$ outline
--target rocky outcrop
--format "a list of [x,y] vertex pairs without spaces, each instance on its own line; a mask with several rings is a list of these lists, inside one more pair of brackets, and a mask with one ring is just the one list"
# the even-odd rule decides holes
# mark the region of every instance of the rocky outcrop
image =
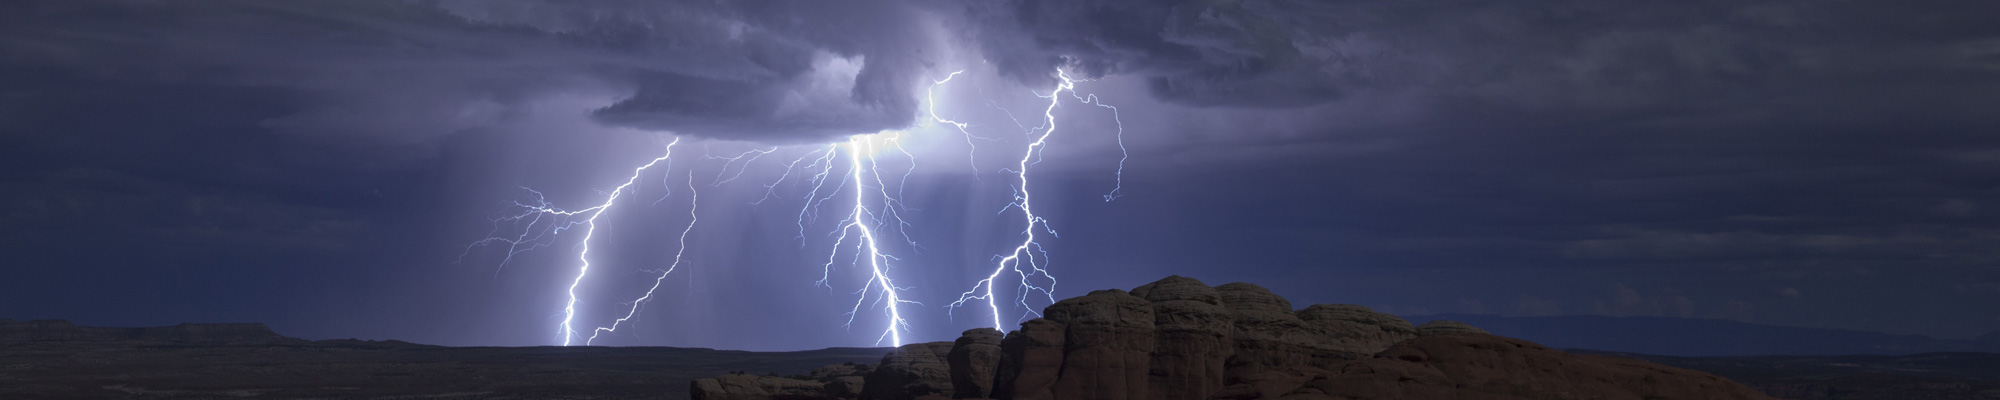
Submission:
[[874,400],[906,400],[928,395],[951,397],[953,388],[951,374],[946,358],[953,346],[954,342],[929,342],[904,345],[885,355],[877,368],[868,374],[860,398]]
[[1393,344],[1418,336],[1418,329],[1407,321],[1392,315],[1376,312],[1364,306],[1340,304],[1321,304],[1310,306],[1295,313],[1318,340],[1308,344],[1321,349],[1341,353],[1340,357],[1365,358],[1388,348]]
[[824,366],[813,371],[805,376],[781,377],[773,375],[754,375],[735,373],[709,378],[694,379],[690,384],[690,398],[697,400],[736,400],[821,399],[857,399],[861,397],[866,381],[864,377],[876,369],[875,365],[847,363]]
[[865,385],[865,376],[872,372],[876,366],[865,364],[837,364],[822,367],[813,371],[808,376],[814,380],[822,383],[822,391],[825,398],[846,399],[858,399],[863,392]]
[[985,328],[964,331],[959,339],[955,340],[946,358],[949,369],[954,398],[983,398],[993,395],[996,375],[1002,355],[1001,342],[1004,335],[998,330]]
[[1006,399],[1037,400],[1055,399],[1055,384],[1064,362],[1065,328],[1061,323],[1039,318],[1024,322],[1019,329],[1006,335],[1002,342],[1003,357],[996,378],[995,398]]
[[1112,289],[1092,292],[1085,296],[1062,300],[1046,308],[1044,318],[1065,325],[1063,366],[1056,383],[1057,398],[1124,399],[1146,399],[1151,354],[1154,346],[1154,314],[1150,303],[1121,290]]
[[1265,371],[1297,367],[1327,367],[1340,362],[1366,358],[1396,342],[1415,337],[1417,329],[1402,319],[1354,305],[1318,305],[1294,312],[1289,301],[1255,285],[1240,282],[1213,287],[1191,278],[1174,276],[1127,291],[1101,290],[1050,305],[1041,319],[1031,320],[1002,341],[1003,359],[993,395],[998,398],[1203,399],[1227,385]]
[[1489,332],[1465,323],[1447,320],[1435,320],[1416,327],[1418,336],[1427,336],[1457,334],[1486,334]]
[[[966,330],[957,341],[905,345],[886,355],[860,386],[860,399],[974,398],[1021,399],[1416,399],[1517,400],[1540,399],[1721,399],[1766,400],[1754,390],[1716,376],[1634,360],[1567,354],[1528,342],[1494,336],[1464,323],[1437,320],[1417,327],[1400,318],[1355,305],[1321,304],[1294,311],[1289,301],[1253,284],[1234,283],[1211,287],[1195,279],[1174,276],[1127,291],[1103,290],[1051,304],[1040,317],[1003,336],[991,329]],[[832,388],[838,381],[812,376],[824,384],[819,395],[831,398],[853,398]],[[752,382],[781,389],[799,382]]]
[[693,400],[756,400],[779,399],[817,399],[826,397],[823,390],[824,383],[816,381],[782,377],[741,374],[730,374],[711,378],[696,379],[691,383],[690,396]]
[[1231,338],[1233,327],[1228,310],[1222,307],[1220,294],[1214,289],[1193,278],[1173,276],[1134,289],[1132,294],[1151,303],[1154,315],[1155,343],[1150,363],[1148,392],[1161,399],[1201,399],[1223,386],[1225,361],[1234,353]]
[[1232,335],[1233,353],[1225,367],[1229,372],[1246,373],[1279,366],[1308,364],[1311,354],[1307,345],[1305,324],[1294,313],[1289,301],[1272,293],[1260,286],[1238,282],[1216,287],[1224,307],[1228,312],[1233,324]]

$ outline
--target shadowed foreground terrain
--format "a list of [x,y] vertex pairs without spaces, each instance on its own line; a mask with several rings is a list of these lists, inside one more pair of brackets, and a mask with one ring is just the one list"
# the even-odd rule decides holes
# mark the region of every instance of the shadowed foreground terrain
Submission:
[[1513,316],[1458,314],[1401,316],[1415,324],[1442,319],[1472,324],[1497,335],[1525,339],[1550,347],[1688,357],[1782,355],[1898,355],[1965,352],[2000,353],[2000,331],[1969,339],[1940,339],[1916,335],[1904,335],[1862,331],[1764,325],[1718,319],[1576,315],[1554,316]]
[[796,352],[754,352],[668,347],[442,347],[394,341],[323,340],[313,341],[283,337],[258,324],[190,324],[152,328],[82,328],[63,321],[0,321],[0,399],[129,398],[350,398],[685,399],[691,379],[740,371],[800,374],[820,365],[876,361],[889,349],[841,348]]
[[798,352],[755,352],[659,347],[442,347],[394,341],[308,340],[284,337],[259,324],[192,324],[143,328],[88,328],[57,320],[0,321],[0,399],[137,398],[661,399],[773,399],[794,398],[918,399],[954,397],[1041,398],[1334,399],[1644,399],[1779,398],[1809,400],[1947,399],[2000,400],[2000,353],[1935,353],[1912,355],[1681,357],[1547,348],[1531,342],[1490,335],[1471,325],[1441,320],[1419,325],[1353,305],[1313,305],[1300,309],[1255,285],[1235,283],[1211,287],[1189,278],[1171,277],[1130,291],[1108,290],[1059,302],[1015,332],[973,329],[954,342],[913,343],[899,348],[839,348]]
[[1680,368],[1703,371],[1726,377],[1780,398],[1802,400],[2000,400],[2000,354],[1963,352],[1904,355],[1692,357],[1677,357],[1581,350],[1570,350],[1571,353],[1604,355],[1642,360]]

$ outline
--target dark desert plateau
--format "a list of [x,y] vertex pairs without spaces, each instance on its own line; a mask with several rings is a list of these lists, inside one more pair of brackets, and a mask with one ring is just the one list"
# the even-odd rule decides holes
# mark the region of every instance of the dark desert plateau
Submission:
[[1327,304],[1298,308],[1257,285],[1234,283],[1212,287],[1190,278],[1170,277],[1129,291],[1103,290],[1058,302],[1013,333],[974,328],[955,341],[910,344],[895,348],[838,348],[793,352],[756,352],[664,347],[443,347],[395,341],[307,340],[284,337],[260,324],[191,324],[144,328],[90,328],[58,320],[0,321],[0,398],[72,399],[87,398],[191,399],[195,398],[842,399],[994,398],[1005,399],[1771,399],[2000,399],[2000,354],[1971,352],[1906,355],[1682,357],[1547,348],[1529,341],[1492,335],[1468,324],[1440,320],[1419,325],[1360,306]]

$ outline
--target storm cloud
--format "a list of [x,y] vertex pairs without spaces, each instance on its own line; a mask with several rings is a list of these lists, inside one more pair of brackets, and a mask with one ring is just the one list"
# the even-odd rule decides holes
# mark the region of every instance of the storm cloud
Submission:
[[[949,72],[968,71],[937,92],[945,115],[971,122],[982,150],[1010,152],[1024,106],[1041,106],[1058,69],[1082,79],[1077,88],[1119,108],[1116,123],[1094,106],[1057,109],[1071,120],[1037,166],[1037,204],[1063,232],[1049,247],[1065,291],[1136,286],[1167,274],[1261,283],[1297,301],[1358,303],[1403,312],[1689,316],[1964,337],[2000,328],[2000,114],[2000,3],[1968,1],[1864,2],[1720,1],[1641,3],[1594,1],[1501,2],[1018,0],[994,1],[162,1],[7,1],[0,28],[0,218],[10,266],[0,278],[0,317],[76,318],[120,325],[225,320],[269,322],[286,334],[410,339],[445,344],[546,344],[549,287],[564,268],[447,266],[522,185],[585,201],[661,149],[667,136],[693,138],[675,151],[822,143],[883,130],[930,130],[926,88]],[[703,203],[703,221],[747,220],[700,233],[698,257],[770,261],[684,269],[716,287],[682,287],[674,301],[716,325],[702,336],[630,338],[644,343],[775,349],[866,343],[846,336],[798,338],[798,325],[838,326],[838,311],[821,319],[725,321],[738,315],[801,315],[830,298],[806,282],[724,278],[726,274],[818,269],[820,260],[789,264],[794,214]],[[992,173],[996,157],[917,152],[926,168],[909,187],[928,257],[984,266],[984,238],[1002,235],[981,199],[1008,200],[1005,182],[962,175]],[[914,278],[912,298],[950,300],[968,282]],[[621,218],[622,241],[665,244]],[[911,337],[956,335],[958,321],[921,326]],[[1116,167],[1128,167],[1118,202],[1102,201]],[[728,168],[770,172],[778,155]],[[541,261],[564,267],[572,254],[548,252]],[[703,200],[728,199],[730,189],[703,189]],[[746,229],[776,225],[776,238]]]
[[534,98],[581,92],[615,97],[593,115],[609,124],[697,136],[776,142],[816,141],[910,125],[915,110],[914,83],[921,81],[933,43],[914,9],[900,3],[700,2],[603,1],[581,2],[385,1],[214,2],[178,3],[126,1],[77,3],[30,2],[5,17],[4,66],[19,85],[50,92],[93,83],[268,89],[297,105],[293,112],[263,120],[264,125],[282,133],[410,143],[503,123]]
[[[1994,90],[1990,82],[1967,83],[1949,78],[1989,74],[1996,68],[1995,28],[1981,21],[2000,10],[1992,3],[1936,1],[1886,3],[1766,1],[1706,1],[1638,4],[1594,1],[1488,2],[1466,1],[1408,2],[1277,0],[1266,1],[1022,0],[970,3],[963,31],[1004,74],[1026,82],[1042,82],[1059,65],[1089,76],[1131,75],[1145,78],[1151,94],[1174,103],[1195,106],[1286,108],[1349,100],[1360,102],[1416,102],[1434,117],[1492,117],[1513,114],[1581,120],[1642,114],[1725,114],[1766,111],[1822,111],[1864,108],[1915,109],[1965,116],[1971,109],[1936,110],[1940,107],[1966,107]],[[1917,104],[1875,101],[1916,97]]]

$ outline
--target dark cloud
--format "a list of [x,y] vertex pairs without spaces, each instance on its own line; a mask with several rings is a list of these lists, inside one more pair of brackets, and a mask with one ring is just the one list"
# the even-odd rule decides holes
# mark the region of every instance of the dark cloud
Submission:
[[691,135],[745,138],[824,139],[908,126],[916,112],[915,85],[933,60],[936,47],[919,12],[899,2],[772,2],[713,4],[682,2],[628,2],[614,5],[565,2],[495,4],[487,2],[448,3],[447,10],[481,23],[528,26],[547,34],[591,39],[653,62],[631,65],[623,83],[636,87],[633,96],[595,113],[603,121],[644,128],[670,130]]
[[[287,334],[417,339],[446,344],[546,344],[546,316],[573,252],[532,253],[498,275],[485,264],[444,267],[523,184],[578,205],[660,148],[645,131],[770,143],[815,141],[913,124],[927,78],[965,68],[944,106],[972,124],[984,151],[1010,152],[1021,100],[1038,105],[1056,67],[1101,80],[1080,86],[1121,107],[1117,126],[1089,106],[1059,109],[1070,123],[1037,167],[1037,206],[1064,234],[1048,244],[1066,295],[1089,289],[1133,286],[1169,273],[1267,284],[1298,302],[1350,302],[1429,312],[1566,313],[1716,317],[1780,324],[1968,336],[1999,328],[2000,152],[2000,37],[1994,2],[1593,2],[1116,1],[816,2],[594,1],[223,1],[12,2],[0,20],[0,218],[0,241],[18,262],[0,282],[0,317],[60,317],[143,325],[224,319],[273,322]],[[703,241],[674,301],[645,312],[695,312],[709,319],[656,319],[659,329],[702,330],[646,343],[754,348],[866,343],[796,334],[800,325],[839,326],[841,313],[815,314],[825,288],[767,278],[818,269],[819,260],[794,261],[794,208],[774,213],[703,202]],[[986,263],[986,239],[1013,233],[989,225],[1012,191],[1000,179],[964,180],[959,153],[922,153],[925,180],[909,185],[919,238],[929,238],[911,268]],[[678,210],[663,205],[616,217],[616,239],[657,251]],[[956,276],[912,274],[912,295],[935,305],[965,289]],[[1103,203],[1119,156],[1108,131],[1127,127],[1126,198]],[[605,270],[657,267],[655,255],[635,251]],[[971,169],[993,168],[999,154],[978,153]],[[728,199],[730,189],[702,188],[702,200]],[[941,323],[911,337],[956,334]],[[743,168],[771,172],[773,156]]]
[[[913,10],[899,3],[681,2],[597,1],[590,2],[338,1],[263,2],[225,1],[190,4],[125,1],[81,3],[29,2],[7,16],[0,63],[14,77],[61,71],[64,84],[114,83],[266,88],[283,92],[299,104],[298,110],[264,120],[264,126],[285,133],[407,143],[503,124],[537,98],[567,94],[599,96],[608,106],[595,113],[603,122],[697,136],[770,141],[809,141],[907,126],[915,112],[914,88],[933,46]],[[55,82],[17,82],[14,92],[65,90]]]
[[1862,100],[1854,90],[1887,89],[1886,95],[1921,93],[1954,97],[1926,102],[1932,107],[1991,93],[1988,86],[1943,92],[1941,77],[1991,74],[1995,67],[1995,28],[1979,20],[2000,10],[1991,3],[1935,1],[1886,3],[1756,1],[1720,1],[1635,4],[1597,1],[1487,2],[1263,1],[1019,0],[975,3],[968,7],[966,37],[983,45],[984,54],[1006,74],[1025,81],[1042,83],[1058,65],[1091,76],[1130,74],[1147,77],[1152,93],[1168,101],[1195,106],[1297,107],[1359,96],[1376,102],[1419,96],[1444,109],[1479,107],[1512,112],[1562,113],[1785,105],[1831,105]]

